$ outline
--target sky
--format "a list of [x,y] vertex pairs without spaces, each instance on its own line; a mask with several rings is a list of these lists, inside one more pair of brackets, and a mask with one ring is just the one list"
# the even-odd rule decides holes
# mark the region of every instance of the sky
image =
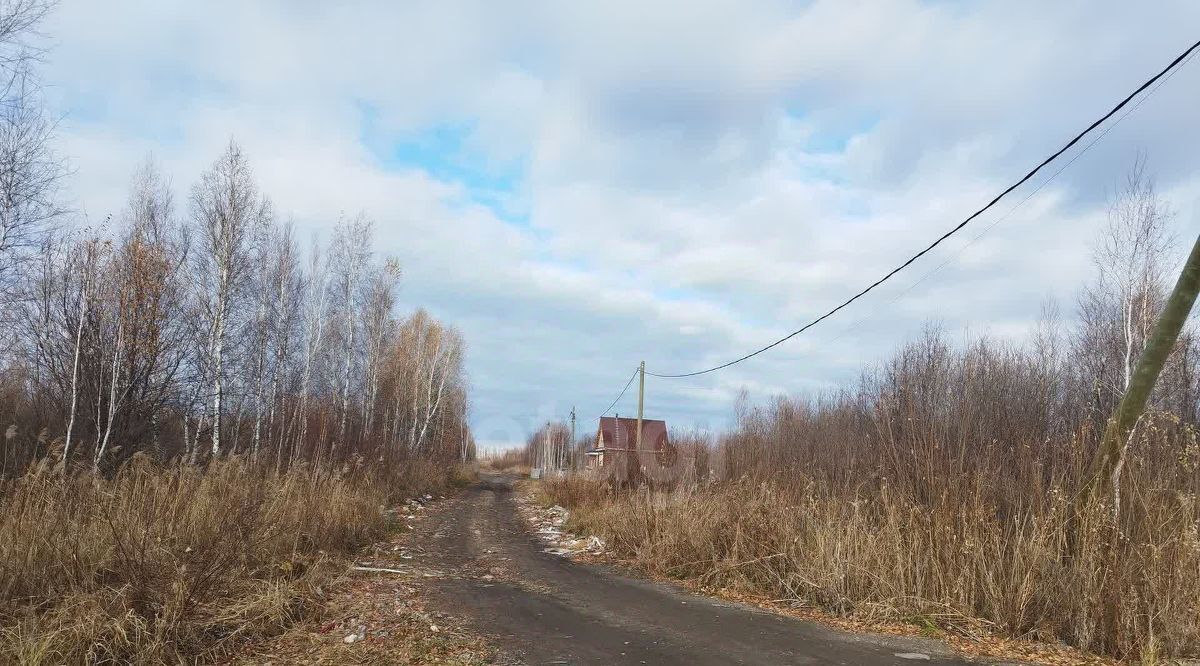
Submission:
[[[49,49],[43,71],[50,106],[61,119],[56,146],[71,165],[70,203],[90,219],[121,211],[134,169],[151,155],[171,178],[178,202],[231,138],[242,145],[277,213],[295,221],[301,235],[328,234],[340,214],[363,211],[376,222],[376,253],[401,260],[400,313],[422,306],[466,335],[474,434],[483,447],[519,443],[540,424],[577,410],[580,431],[590,431],[641,360],[655,373],[687,372],[724,362],[775,340],[850,296],[959,222],[1147,79],[1199,37],[1200,4],[1186,0],[1156,2],[924,1],[491,2],[136,1],[63,0],[44,27]],[[1114,188],[1140,153],[1186,238],[1200,227],[1200,144],[1193,124],[1200,97],[1200,63],[1192,62],[1163,86],[1052,180],[1040,176],[906,272],[829,321],[751,361],[698,378],[646,381],[646,413],[675,427],[726,428],[740,393],[753,402],[841,387],[934,320],[953,335],[1020,339],[1033,326],[1046,299],[1056,299],[1069,317],[1076,292],[1093,271],[1089,254]],[[636,412],[636,386],[615,407],[624,416]]]

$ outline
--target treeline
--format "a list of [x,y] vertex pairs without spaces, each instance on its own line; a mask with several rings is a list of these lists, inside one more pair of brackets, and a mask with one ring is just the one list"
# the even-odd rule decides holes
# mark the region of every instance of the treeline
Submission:
[[[566,421],[555,421],[546,423],[529,435],[523,447],[506,452],[497,462],[512,463],[517,465],[555,470],[582,470],[586,464],[586,452],[595,446],[595,435],[586,433],[578,436],[574,442],[571,441],[571,428]],[[595,424],[585,424],[585,430],[591,429]]]
[[97,226],[47,231],[24,253],[19,276],[8,292],[9,337],[3,350],[0,418],[7,428],[1,467],[13,475],[44,455],[104,472],[140,451],[162,459],[182,458],[190,463],[236,452],[284,469],[298,461],[341,462],[356,456],[373,463],[417,457],[464,461],[472,457],[461,334],[420,310],[399,319],[395,314],[400,265],[373,252],[372,223],[363,215],[339,220],[328,244],[302,249],[291,223],[281,223],[255,181],[247,158],[232,142],[192,188],[183,211],[178,210],[165,178],[149,162],[135,175],[126,209]]
[[16,0],[0,4],[0,479],[20,475],[36,460],[51,458],[67,467],[109,472],[137,453],[195,463],[217,456],[241,453],[281,471],[299,461],[327,464],[358,458],[375,464],[402,459],[466,460],[473,457],[460,333],[420,311],[397,318],[396,295],[401,266],[373,251],[371,221],[363,214],[338,220],[328,243],[299,241],[291,224],[282,221],[256,183],[249,161],[233,141],[191,188],[185,202],[175,202],[168,179],[149,161],[135,174],[125,209],[100,216],[62,206],[68,165],[53,150],[54,121],[45,110],[36,69],[41,57],[39,26],[54,6],[53,0]]
[[101,217],[62,206],[68,165],[53,151],[54,120],[46,113],[36,69],[41,57],[39,26],[54,6],[53,0],[17,0],[0,5],[0,479],[21,475],[33,462],[50,458],[64,467],[109,472],[136,454],[194,463],[229,454],[244,454],[279,471],[300,461],[327,464],[358,458],[373,464],[405,459],[464,460],[472,457],[461,334],[421,311],[396,317],[397,262],[373,253],[371,221],[363,215],[340,219],[328,243],[300,243],[291,224],[281,222],[266,196],[259,191],[248,160],[233,141],[177,205],[167,179],[149,162],[136,173],[125,209]]
[[53,0],[0,1],[0,664],[223,662],[322,607],[355,552],[387,534],[391,519],[379,508],[414,495],[445,492],[470,474],[457,463],[474,457],[461,334],[421,310],[401,315],[396,301],[401,266],[373,251],[372,224],[364,214],[340,219],[325,242],[302,240],[259,189],[247,158],[232,141],[178,202],[167,178],[149,161],[133,175],[127,203],[109,216],[62,206],[68,165],[53,151],[54,122],[43,109],[37,76],[38,28]]

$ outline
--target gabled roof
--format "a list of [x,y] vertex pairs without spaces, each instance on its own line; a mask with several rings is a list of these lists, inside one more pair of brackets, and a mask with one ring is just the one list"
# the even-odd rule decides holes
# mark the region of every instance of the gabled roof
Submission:
[[[637,418],[600,417],[597,432],[598,445],[594,450],[598,452],[609,450],[623,451],[632,449],[637,438]],[[642,418],[642,435],[652,448],[658,449],[665,445],[667,438],[667,423],[663,420]]]
[[[617,417],[606,417],[599,418],[599,429],[603,429],[607,426],[610,429],[614,427],[618,421],[623,425],[636,429],[637,422],[637,418]],[[662,420],[650,419],[642,418],[643,428],[645,428],[651,424],[660,424],[665,427],[666,423]]]

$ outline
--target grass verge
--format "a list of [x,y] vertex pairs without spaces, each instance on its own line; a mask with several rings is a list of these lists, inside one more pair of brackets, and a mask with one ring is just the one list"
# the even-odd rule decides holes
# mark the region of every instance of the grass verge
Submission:
[[570,507],[572,529],[603,537],[612,553],[653,575],[677,579],[705,589],[816,608],[838,617],[874,622],[902,622],[921,628],[975,638],[1003,636],[1066,644],[1140,663],[1154,663],[1196,654],[1200,644],[1200,543],[1196,530],[1200,516],[1195,499],[1182,496],[1142,507],[1147,513],[1139,528],[1112,535],[1105,507],[1097,505],[1078,529],[1071,525],[1067,499],[1060,494],[1024,511],[1002,511],[987,502],[985,493],[915,502],[885,488],[847,498],[816,483],[785,488],[773,483],[724,482],[684,491],[612,493],[601,483],[576,477],[547,481],[540,487],[547,501]]
[[387,531],[386,507],[393,498],[441,490],[456,481],[453,467],[418,461],[387,477],[348,468],[334,474],[300,467],[279,475],[235,459],[214,462],[203,470],[191,466],[164,467],[136,457],[111,479],[68,475],[42,464],[4,489],[0,497],[0,662],[17,664],[213,662],[253,641],[277,634],[324,603],[329,582],[345,570],[345,558],[358,548],[381,538]]

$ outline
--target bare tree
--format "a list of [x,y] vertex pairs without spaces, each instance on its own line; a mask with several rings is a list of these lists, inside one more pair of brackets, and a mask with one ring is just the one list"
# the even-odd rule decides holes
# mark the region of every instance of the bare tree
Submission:
[[339,447],[345,443],[350,402],[350,391],[355,358],[357,354],[358,305],[361,301],[360,295],[362,280],[370,258],[371,222],[364,215],[360,214],[353,219],[339,225],[334,237],[332,261],[335,267],[342,326],[340,333],[342,345],[343,365],[341,380],[341,405],[337,437],[331,445],[331,458]]
[[1108,484],[1113,508],[1120,506],[1122,463],[1134,438],[1135,423],[1125,418],[1128,399],[1170,404],[1177,413],[1196,418],[1193,337],[1188,329],[1172,341],[1159,384],[1151,394],[1145,385],[1131,393],[1136,378],[1135,369],[1147,348],[1166,299],[1175,243],[1171,231],[1172,212],[1159,197],[1145,167],[1145,159],[1139,158],[1126,176],[1125,182],[1109,205],[1107,223],[1092,254],[1098,277],[1081,294],[1079,307],[1080,323],[1074,346],[1075,367],[1081,370],[1080,385],[1089,393],[1093,416],[1108,421],[1107,430],[1111,431],[1116,423],[1108,416],[1121,413],[1123,435],[1105,438],[1104,448],[1093,464],[1096,470],[1112,466],[1092,475]]
[[199,248],[196,254],[196,273],[199,279],[200,311],[208,326],[207,363],[211,381],[211,453],[215,456],[221,454],[221,437],[226,345],[231,319],[241,296],[249,268],[249,248],[253,230],[270,218],[270,205],[259,194],[247,161],[239,147],[231,141],[225,152],[201,178],[191,194],[192,216]]
[[94,296],[96,277],[96,267],[99,262],[101,249],[100,242],[93,238],[82,243],[70,267],[79,277],[79,286],[77,294],[76,322],[72,357],[70,387],[70,406],[66,428],[63,457],[64,462],[69,461],[72,445],[72,439],[78,408],[80,360],[83,349],[83,335],[84,327]]
[[419,455],[427,452],[428,437],[443,413],[445,396],[454,392],[460,380],[464,344],[458,332],[435,321],[423,310],[418,310],[403,325],[397,342],[409,349],[405,363],[409,368],[401,383],[407,386],[409,409],[409,435],[407,445],[409,455]]
[[299,399],[296,404],[295,419],[298,423],[296,440],[293,444],[292,456],[293,460],[307,439],[309,397],[312,391],[314,371],[324,339],[324,329],[329,291],[328,269],[322,259],[319,245],[314,241],[310,257],[306,286],[307,305],[304,324],[305,330],[304,356],[299,391]]
[[148,440],[156,449],[159,445],[159,412],[171,397],[174,380],[185,358],[187,336],[183,319],[186,290],[180,275],[186,256],[186,240],[175,222],[170,189],[150,159],[136,173],[123,220],[124,227],[110,260],[104,267],[95,345],[98,355],[108,360],[97,368],[102,377],[107,371],[107,395],[99,399],[107,404],[103,416],[103,435],[98,437],[93,466],[98,472],[114,436],[128,454],[141,449]]
[[37,27],[54,4],[45,0],[13,0],[0,4],[0,285],[10,297],[14,279],[20,274],[19,267],[28,257],[28,251],[37,247],[49,226],[62,215],[63,210],[57,201],[58,187],[65,170],[62,162],[51,149],[49,144],[55,124],[45,115],[34,67],[41,52],[30,43]]
[[1079,304],[1080,327],[1074,345],[1079,366],[1086,368],[1086,381],[1096,413],[1106,415],[1129,386],[1137,359],[1145,345],[1165,296],[1168,265],[1175,244],[1169,230],[1171,214],[1156,192],[1153,182],[1146,172],[1144,159],[1139,158],[1129,172],[1123,185],[1109,205],[1107,224],[1092,251],[1098,277],[1081,292]]
[[267,398],[268,411],[267,420],[268,446],[273,431],[278,430],[278,441],[276,445],[276,468],[281,468],[284,443],[288,439],[283,427],[277,427],[277,415],[283,411],[278,401],[281,384],[287,381],[300,317],[300,303],[303,293],[302,275],[297,259],[298,253],[293,235],[292,226],[288,223],[277,229],[277,234],[271,245],[275,251],[266,291],[272,294],[269,340],[271,351],[270,377]]
[[136,173],[125,215],[126,230],[120,253],[121,270],[128,275],[123,302],[120,307],[128,341],[127,374],[130,410],[137,423],[122,434],[123,440],[130,444],[143,438],[148,427],[151,443],[157,449],[160,445],[160,412],[173,397],[174,385],[187,356],[188,324],[185,319],[188,296],[183,276],[186,266],[189,238],[175,216],[174,202],[169,185],[152,159],[148,159]]
[[399,263],[393,258],[388,258],[382,265],[374,268],[369,282],[364,314],[363,328],[366,341],[364,405],[364,429],[369,433],[373,432],[375,421],[380,379],[388,335],[393,327],[392,315],[395,305],[394,289],[401,273]]

